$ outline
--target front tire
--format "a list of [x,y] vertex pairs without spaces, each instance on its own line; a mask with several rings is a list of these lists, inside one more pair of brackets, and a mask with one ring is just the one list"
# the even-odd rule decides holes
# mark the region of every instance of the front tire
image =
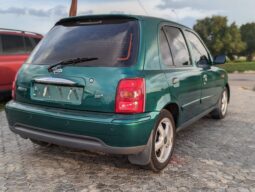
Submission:
[[212,118],[217,119],[222,119],[226,116],[228,107],[229,96],[227,88],[225,87],[220,98],[216,109],[214,109],[211,113]]
[[160,114],[155,128],[153,132],[152,146],[151,155],[151,159],[149,165],[148,165],[153,171],[158,172],[165,168],[168,165],[172,155],[174,147],[175,141],[175,124],[171,113],[167,110],[163,109]]

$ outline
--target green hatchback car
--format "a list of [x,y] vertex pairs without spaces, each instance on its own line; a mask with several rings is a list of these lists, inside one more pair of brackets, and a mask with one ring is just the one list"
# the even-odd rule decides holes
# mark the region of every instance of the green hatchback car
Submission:
[[176,132],[187,126],[206,115],[211,114],[212,118],[221,119],[226,116],[230,93],[227,74],[224,70],[214,66],[216,64],[224,64],[226,56],[217,56],[213,58],[199,36],[192,30],[179,24],[162,19],[142,16],[124,15],[94,15],[65,18],[59,21],[39,44],[17,74],[13,87],[13,100],[6,105],[6,113],[11,130],[22,137],[40,145],[54,144],[93,151],[127,155],[130,162],[137,165],[148,166],[155,171],[160,171],[168,165],[173,152]]

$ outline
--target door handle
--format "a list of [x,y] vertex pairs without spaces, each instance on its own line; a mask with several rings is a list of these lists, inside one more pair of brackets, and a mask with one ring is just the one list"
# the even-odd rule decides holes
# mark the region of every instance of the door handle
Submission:
[[203,74],[203,79],[206,83],[208,80],[208,78],[206,74],[204,76]]
[[175,85],[179,83],[180,82],[179,78],[175,77],[172,79],[172,84]]
[[203,85],[206,85],[208,80],[208,77],[205,73],[203,76]]

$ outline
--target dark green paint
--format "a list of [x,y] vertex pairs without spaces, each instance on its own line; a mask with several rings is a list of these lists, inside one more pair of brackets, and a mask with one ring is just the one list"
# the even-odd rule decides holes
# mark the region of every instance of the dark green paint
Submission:
[[[159,47],[159,31],[161,26],[165,25],[169,25],[177,27],[184,31],[189,29],[181,25],[168,21],[156,18],[137,16],[130,16],[139,20],[140,28],[140,37],[139,52],[137,62],[132,67],[126,68],[96,67],[84,67],[66,66],[60,74],[49,73],[46,65],[32,65],[24,64],[18,75],[17,87],[25,88],[21,91],[17,89],[17,94],[16,101],[12,101],[7,104],[6,109],[8,120],[10,125],[21,124],[46,129],[99,138],[108,145],[113,146],[125,147],[145,145],[156,122],[159,112],[164,108],[170,104],[178,105],[179,111],[177,122],[177,128],[189,120],[199,115],[210,108],[216,106],[221,93],[228,81],[226,71],[213,66],[208,69],[203,69],[196,66],[191,54],[192,66],[187,67],[167,69],[162,62]],[[50,102],[31,99],[31,87],[34,79],[40,77],[51,77],[68,79],[75,82],[79,86],[84,86],[84,91],[82,101],[80,105],[70,103],[56,102]],[[133,115],[122,115],[114,113],[115,98],[117,86],[120,79],[134,77],[143,77],[146,81],[146,102],[145,113]],[[208,78],[207,84],[203,84],[202,79],[205,73]],[[173,78],[179,78],[179,83],[173,85]],[[95,95],[104,95],[97,99]],[[91,78],[95,81],[93,83],[89,82]]]

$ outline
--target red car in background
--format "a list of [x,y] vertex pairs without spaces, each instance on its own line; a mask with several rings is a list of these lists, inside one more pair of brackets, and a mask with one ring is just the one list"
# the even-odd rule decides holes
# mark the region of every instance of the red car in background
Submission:
[[36,33],[16,30],[6,29],[0,29],[0,99],[11,96],[12,83],[14,79],[17,72],[21,66],[26,60],[31,52],[43,37],[42,35]]

